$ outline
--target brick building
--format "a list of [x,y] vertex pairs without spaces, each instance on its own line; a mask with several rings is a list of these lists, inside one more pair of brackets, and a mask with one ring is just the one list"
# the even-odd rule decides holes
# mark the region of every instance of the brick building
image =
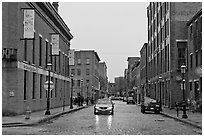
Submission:
[[188,89],[187,98],[191,103],[195,101],[196,103],[196,110],[201,111],[202,105],[202,9],[201,9],[187,22],[188,30]]
[[70,65],[70,73],[74,75],[73,80],[74,78],[73,95],[73,96],[77,96],[78,92],[79,93],[86,98],[87,98],[87,93],[89,98],[94,97],[94,99],[97,99],[99,96],[100,87],[99,76],[99,63],[100,59],[97,53],[93,50],[82,50],[78,51],[75,51],[74,54],[74,65]]
[[99,62],[99,77],[100,87],[100,91],[101,95],[98,96],[104,97],[105,97],[105,96],[107,93],[108,82],[107,71],[107,67],[105,62]]
[[138,57],[137,60],[135,60],[134,64],[131,69],[132,76],[131,80],[130,80],[133,87],[133,89],[135,93],[136,97],[135,100],[136,98],[135,102],[139,104],[140,104],[141,99],[140,84],[140,57]]
[[[141,96],[149,96],[150,93],[149,92],[147,84],[147,77],[148,79],[147,70],[148,69],[147,65],[148,61],[147,63],[147,43],[144,43],[140,51],[140,57],[141,55],[140,64],[140,87],[139,85]],[[142,97],[141,99],[143,99]]]
[[[64,105],[69,105],[70,83],[68,71],[68,52],[70,48],[70,40],[73,38],[68,27],[59,15],[57,11],[58,9],[58,3],[54,3],[55,6],[48,2],[45,3],[41,2],[33,3],[35,2],[3,2],[2,5],[2,110],[3,114],[21,114],[25,112],[26,107],[30,107],[31,111],[46,110],[47,93],[43,86],[48,79],[48,62],[52,63],[51,74],[51,79],[53,82],[55,87],[50,93],[50,107],[52,108]],[[58,38],[58,55],[53,56],[54,41],[51,43],[53,39],[52,34],[57,34]],[[33,29],[29,28],[25,29],[27,27],[33,27]],[[28,34],[27,30],[31,30]]]
[[[176,104],[174,103],[182,101],[182,97],[183,95],[180,87],[181,81],[181,73],[180,68],[183,63],[187,66],[187,36],[188,30],[186,24],[190,19],[198,10],[202,8],[202,2],[151,2],[147,8],[148,26],[148,45],[147,50],[148,48],[147,57],[148,61],[147,65],[148,65],[147,78],[150,95],[153,98],[160,100],[160,87],[161,91],[162,105],[168,107],[172,107]],[[159,76],[163,78],[159,82]]]

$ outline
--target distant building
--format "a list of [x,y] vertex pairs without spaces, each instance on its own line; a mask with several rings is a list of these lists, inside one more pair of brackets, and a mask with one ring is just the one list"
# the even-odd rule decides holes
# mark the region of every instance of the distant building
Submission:
[[147,79],[148,81],[147,77],[148,79],[147,73],[148,75],[147,70],[148,69],[147,62],[147,43],[144,43],[140,51],[140,57],[141,55],[140,64],[140,90],[141,96],[149,96],[150,92],[149,92],[147,84],[148,84]]
[[141,99],[140,84],[140,57],[136,60],[135,60],[134,64],[131,69],[132,76],[130,82],[131,80],[131,83],[133,87],[134,93],[135,91],[136,98],[135,102],[138,104],[140,104]]
[[[50,108],[60,107],[63,105],[69,105],[70,93],[70,84],[68,64],[68,52],[70,48],[70,41],[73,37],[68,27],[58,14],[58,6],[54,7],[59,3],[52,4],[48,2],[3,2],[2,5],[2,111],[3,115],[16,114],[21,114],[25,113],[26,108],[29,107],[31,111],[46,110],[47,102],[47,92],[44,88],[44,83],[49,80],[48,77],[48,62],[52,63],[51,72],[51,80],[54,84],[54,89],[50,91]],[[52,56],[54,52],[59,55]]]
[[93,50],[80,50],[74,52],[74,65],[70,65],[70,73],[74,75],[73,80],[74,78],[73,95],[73,96],[77,96],[78,92],[79,93],[85,97],[83,98],[87,98],[87,95],[90,99],[92,96],[95,100],[96,99],[99,97],[100,86],[99,73],[99,63],[100,59],[97,53]]
[[105,96],[107,93],[108,82],[107,71],[107,67],[105,62],[99,62],[99,74],[100,88],[100,92],[102,97],[106,97]]
[[120,76],[121,77],[115,77],[116,93],[117,96],[122,96],[125,89],[125,82],[123,81],[125,81],[124,77]]
[[110,95],[115,96],[116,94],[116,84],[114,83],[110,83],[109,81],[108,86],[108,93],[109,91]]
[[[150,97],[160,100],[160,95],[161,93],[162,105],[170,108],[175,106],[175,102],[182,102],[183,95],[180,87],[181,83],[180,78],[181,80],[181,65],[183,64],[187,65],[187,50],[188,36],[187,38],[188,29],[186,24],[192,17],[192,16],[202,8],[202,2],[151,2],[147,8],[148,26],[148,34],[147,57],[147,73],[147,77],[146,88],[150,93]],[[159,81],[159,77],[163,77],[161,81]],[[187,79],[187,75],[185,78]],[[143,74],[143,72],[140,73]]]
[[187,67],[188,73],[188,94],[187,98],[191,103],[195,101],[196,103],[196,109],[199,111],[201,111],[202,105],[202,9],[201,9],[187,22],[188,30],[188,69]]

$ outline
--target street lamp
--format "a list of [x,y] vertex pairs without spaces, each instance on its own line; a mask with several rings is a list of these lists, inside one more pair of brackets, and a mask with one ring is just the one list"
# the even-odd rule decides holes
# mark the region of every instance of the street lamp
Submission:
[[73,74],[71,74],[71,91],[70,104],[70,109],[73,109],[73,105],[72,101],[73,101],[72,97],[73,91]]
[[83,79],[81,79],[81,96],[83,96]]
[[182,86],[183,90],[183,113],[182,118],[188,118],[187,114],[186,113],[186,107],[185,94],[185,80],[184,76],[186,71],[186,66],[184,64],[181,66],[182,80],[182,84],[183,88]]
[[87,81],[87,107],[88,105],[88,87],[89,83]]
[[50,62],[47,64],[48,68],[48,84],[47,97],[47,106],[46,110],[45,115],[50,115],[50,109],[49,111],[50,107],[50,73],[52,65]]
[[161,86],[162,78],[163,77],[159,76],[160,89],[160,108],[162,108],[162,103],[161,90]]

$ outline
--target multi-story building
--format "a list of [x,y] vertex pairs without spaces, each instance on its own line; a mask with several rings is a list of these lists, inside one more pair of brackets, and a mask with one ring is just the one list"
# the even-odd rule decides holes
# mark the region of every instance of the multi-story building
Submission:
[[[140,57],[141,55],[140,64],[140,88],[139,86],[140,90],[141,96],[149,96],[150,92],[148,89],[148,85],[146,84],[148,84],[147,79],[147,75],[148,77],[147,72],[147,68],[148,70],[147,65],[147,43],[144,43],[140,51]],[[140,98],[142,99],[144,98]],[[140,100],[142,101],[144,100]]]
[[115,96],[116,96],[117,92],[116,94],[116,84],[114,83],[110,83],[109,81],[108,86],[108,91],[110,95]]
[[134,63],[134,64],[131,69],[132,76],[131,81],[132,86],[133,84],[133,89],[135,93],[136,97],[135,100],[136,98],[135,102],[138,104],[140,104],[141,99],[140,86],[140,57],[138,57],[138,58]]
[[73,37],[68,27],[58,13],[58,3],[53,3],[54,5],[48,2],[7,2],[3,2],[2,5],[2,110],[3,114],[23,114],[28,106],[31,111],[45,110],[47,105],[47,93],[43,86],[46,80],[48,82],[48,63],[52,63],[51,74],[51,80],[54,84],[54,89],[50,91],[50,107],[52,108],[64,105],[69,105],[70,91],[70,82],[68,70],[68,52],[70,48],[70,41]]
[[116,92],[117,97],[118,96],[122,96],[125,89],[125,82],[123,81],[125,81],[124,77],[120,76],[121,77],[115,77],[114,80],[115,78]]
[[[181,81],[181,65],[183,64],[187,65],[187,26],[186,24],[190,19],[198,10],[202,8],[202,2],[151,2],[147,8],[148,26],[148,41],[147,54],[148,64],[147,62],[148,67],[147,71],[148,75],[148,80],[150,95],[153,98],[160,100],[160,94],[161,96],[162,105],[168,107],[172,107],[176,104],[174,103],[182,101],[182,97],[183,95],[180,87]],[[163,80],[158,81],[160,76]]]
[[125,87],[123,93],[123,97],[126,97],[126,93],[128,90],[128,82],[127,84],[128,79],[127,74],[128,74],[128,70],[127,67],[124,71],[124,81]]
[[81,50],[79,51],[75,51],[74,54],[74,65],[70,65],[70,73],[74,75],[73,80],[74,78],[73,92],[73,96],[78,96],[76,95],[80,93],[84,98],[92,98],[97,99],[99,96],[100,85],[99,76],[99,63],[100,59],[97,53],[93,50]]
[[187,97],[191,103],[195,102],[195,106],[196,110],[201,111],[202,105],[202,9],[201,9],[187,22],[188,30],[188,72],[188,90]]
[[107,67],[105,62],[99,62],[99,75],[100,89],[100,94],[102,95],[98,95],[104,97],[105,97],[105,96],[107,93],[108,80],[107,73]]

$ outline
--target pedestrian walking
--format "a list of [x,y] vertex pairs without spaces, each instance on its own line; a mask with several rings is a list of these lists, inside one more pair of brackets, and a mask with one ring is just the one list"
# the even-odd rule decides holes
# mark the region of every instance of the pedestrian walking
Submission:
[[177,113],[177,117],[179,117],[179,106],[178,102],[175,102],[176,109]]

